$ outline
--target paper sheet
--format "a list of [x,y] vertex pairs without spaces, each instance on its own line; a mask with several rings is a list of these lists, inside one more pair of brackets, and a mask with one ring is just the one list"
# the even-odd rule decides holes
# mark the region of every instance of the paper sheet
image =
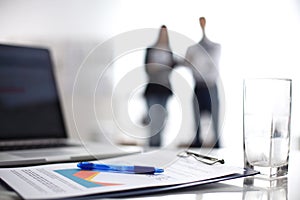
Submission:
[[104,160],[100,162],[110,164],[135,165],[146,165],[164,168],[165,172],[161,174],[149,175],[114,173],[102,172],[94,170],[90,171],[80,169],[76,167],[77,163],[57,164],[29,167],[18,168],[0,169],[0,177],[15,190],[25,199],[48,199],[63,198],[120,191],[157,186],[163,186],[188,183],[198,181],[205,180],[236,173],[243,173],[243,169],[224,165],[209,165],[199,162],[192,158],[180,158],[176,156],[178,152],[172,151],[158,151]]

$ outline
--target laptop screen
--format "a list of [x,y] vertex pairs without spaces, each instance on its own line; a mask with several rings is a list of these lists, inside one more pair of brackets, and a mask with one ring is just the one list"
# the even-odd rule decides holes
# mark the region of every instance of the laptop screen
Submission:
[[66,137],[65,129],[57,89],[55,83],[52,63],[49,51],[47,49],[4,45],[0,45],[0,140],[44,139],[45,138],[61,138]]

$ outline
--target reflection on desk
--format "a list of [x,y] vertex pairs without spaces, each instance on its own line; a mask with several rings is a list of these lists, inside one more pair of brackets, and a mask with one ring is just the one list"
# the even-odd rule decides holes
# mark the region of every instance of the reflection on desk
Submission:
[[[172,191],[158,193],[127,198],[118,198],[118,200],[122,199],[131,200],[173,200],[181,199],[194,200],[205,200],[212,199],[233,200],[237,199],[250,200],[254,199],[269,200],[293,200],[299,199],[300,193],[299,187],[300,183],[300,173],[298,173],[300,164],[300,151],[291,151],[289,167],[289,172],[287,177],[276,181],[268,181],[253,177],[247,178],[242,178],[216,183],[198,186]],[[235,165],[241,166],[243,162],[241,152],[235,153],[229,149],[222,149],[213,151],[212,153],[219,156],[223,155],[227,164],[233,163]],[[21,199],[15,193],[2,185],[0,188],[0,199],[11,200]]]
[[261,178],[246,178],[244,179],[244,183],[243,200],[262,199],[272,200],[274,199],[283,200],[287,200],[288,196],[287,185],[287,177],[279,179],[270,181],[259,179]]

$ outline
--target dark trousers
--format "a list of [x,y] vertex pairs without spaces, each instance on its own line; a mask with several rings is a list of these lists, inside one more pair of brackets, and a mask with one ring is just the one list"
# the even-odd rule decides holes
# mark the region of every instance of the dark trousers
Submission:
[[149,143],[150,146],[161,146],[161,134],[166,124],[168,112],[167,111],[166,105],[169,97],[171,96],[168,94],[160,93],[162,94],[149,94],[145,95],[148,109],[149,124],[150,128]]
[[215,85],[208,88],[206,84],[200,83],[196,83],[194,91],[195,97],[196,97],[193,102],[194,109],[194,113],[195,121],[197,129],[195,137],[191,146],[194,147],[202,147],[201,130],[200,117],[202,113],[208,112],[211,116],[213,124],[214,135],[215,135],[216,140],[214,145],[215,149],[219,147],[219,131],[218,127],[219,119],[219,103],[217,86]]

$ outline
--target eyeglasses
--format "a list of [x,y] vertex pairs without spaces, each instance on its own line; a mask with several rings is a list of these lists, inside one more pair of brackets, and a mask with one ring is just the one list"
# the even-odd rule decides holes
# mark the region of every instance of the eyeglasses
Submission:
[[177,156],[182,158],[186,158],[191,156],[192,157],[198,161],[202,162],[206,164],[211,165],[218,163],[224,164],[225,163],[224,159],[220,159],[213,157],[205,155],[202,155],[198,153],[192,151],[186,150],[187,151],[180,152]]

